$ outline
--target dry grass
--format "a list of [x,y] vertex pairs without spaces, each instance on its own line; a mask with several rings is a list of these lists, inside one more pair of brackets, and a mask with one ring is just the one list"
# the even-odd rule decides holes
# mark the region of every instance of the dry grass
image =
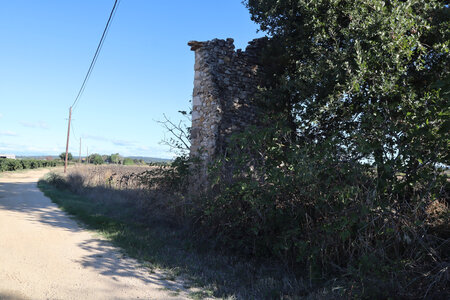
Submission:
[[[179,215],[172,217],[177,210],[173,209],[180,200],[168,198],[169,193],[155,196],[160,190],[148,190],[145,184],[140,183],[138,175],[155,167],[111,166],[79,166],[70,169],[65,178],[60,174],[51,174],[39,184],[44,193],[62,208],[82,221],[91,229],[95,229],[118,246],[125,250],[127,254],[140,260],[149,269],[161,268],[171,276],[172,280],[180,276],[189,287],[200,287],[202,291],[193,293],[189,296],[194,299],[203,299],[213,296],[225,299],[297,299],[301,295],[307,295],[306,299],[338,299],[342,291],[333,284],[319,291],[312,288],[309,282],[297,277],[278,264],[263,263],[238,257],[217,250],[205,240],[200,241],[191,235],[188,227],[180,226]],[[70,189],[57,189],[53,186]]]
[[129,190],[144,189],[146,188],[140,181],[137,175],[158,167],[150,166],[133,166],[111,165],[77,165],[67,171],[67,179],[70,183],[72,188],[81,188],[100,187],[117,190]]
[[[281,265],[249,261],[212,250],[208,241],[200,241],[190,236],[182,217],[186,206],[185,199],[173,190],[168,190],[163,184],[149,184],[149,176],[158,175],[157,167],[139,166],[104,166],[78,166],[71,168],[63,181],[71,191],[84,197],[71,201],[67,195],[60,196],[61,202],[68,201],[65,205],[77,215],[86,215],[84,222],[92,224],[135,257],[140,258],[152,266],[173,270],[175,275],[187,276],[195,286],[203,286],[216,296],[223,297],[229,296],[241,299],[295,299],[299,298],[312,299],[327,299],[356,298],[362,295],[380,295],[379,290],[384,289],[408,299],[420,295],[433,299],[449,294],[447,284],[450,280],[450,267],[448,263],[449,227],[449,206],[445,199],[432,202],[425,211],[427,232],[423,231],[417,232],[408,229],[414,227],[409,216],[401,216],[395,213],[382,215],[387,223],[398,229],[398,234],[392,234],[391,242],[394,246],[398,238],[405,248],[392,247],[391,249],[374,248],[378,252],[387,256],[394,250],[402,251],[404,261],[393,261],[386,272],[392,275],[388,285],[386,278],[369,276],[362,281],[362,291],[348,275],[325,282],[313,282],[290,273]],[[364,235],[360,234],[357,241],[364,247]],[[368,222],[369,229],[372,222]],[[374,268],[379,266],[375,263]]]
[[[136,216],[140,221],[147,220],[166,222],[173,219],[171,215],[173,213],[169,207],[170,200],[160,193],[156,192],[154,187],[150,188],[143,178],[148,176],[146,172],[159,168],[166,168],[168,167],[146,166],[101,165],[78,165],[69,169],[67,173],[64,177],[67,187],[73,192],[91,199],[93,201],[112,207],[123,207],[123,210],[133,210],[141,212]],[[117,214],[122,213],[120,209],[115,209]]]
[[169,165],[151,166],[95,165],[77,165],[68,170],[67,174],[63,175],[68,188],[73,192],[109,206],[126,206],[126,208],[134,209],[140,213],[136,217],[142,221],[164,223],[168,225],[183,225],[186,221],[186,199],[184,195],[176,189],[167,177],[163,177],[165,173],[173,169]]
[[450,222],[449,224],[450,216],[450,211],[448,203],[444,200],[435,200],[428,205],[426,209],[427,220],[427,224],[431,230],[437,234],[438,236],[446,238],[450,238]]

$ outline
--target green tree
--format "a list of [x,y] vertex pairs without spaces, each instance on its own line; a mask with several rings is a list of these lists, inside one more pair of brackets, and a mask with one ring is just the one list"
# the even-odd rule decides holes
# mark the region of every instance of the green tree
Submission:
[[123,157],[121,157],[119,153],[114,153],[116,154],[111,154],[110,158],[110,162],[114,164],[118,164],[122,162],[123,161]]
[[[61,160],[63,160],[64,162],[66,154],[65,152],[62,152],[59,156]],[[71,161],[73,158],[72,154],[69,152],[68,155],[68,161]]]
[[132,160],[134,159],[128,158],[124,158],[123,163],[123,165],[133,165],[136,163]]
[[449,126],[449,10],[445,1],[396,0],[388,1],[380,0],[340,1],[336,0],[298,1],[248,0],[247,4],[254,20],[273,38],[268,53],[281,52],[283,64],[274,73],[276,84],[263,93],[268,103],[274,107],[287,107],[295,123],[295,142],[300,145],[308,143],[333,145],[333,150],[341,159],[371,162],[377,170],[379,193],[384,193],[397,179],[396,174],[405,172],[406,184],[415,185],[415,181],[433,177],[439,164],[450,165],[448,148]]
[[103,164],[104,162],[104,161],[101,155],[96,153],[95,154],[91,154],[89,157],[89,162],[96,165]]
[[[361,292],[376,277],[383,285],[393,287],[384,278],[397,278],[400,286],[417,287],[418,298],[426,296],[426,285],[444,291],[445,283],[437,285],[429,278],[412,282],[407,279],[415,272],[441,270],[440,264],[449,259],[444,249],[446,235],[439,236],[428,225],[427,207],[433,200],[448,199],[448,181],[440,167],[450,165],[448,148],[449,132],[449,10],[445,1],[397,0],[384,1],[378,0],[247,0],[252,17],[270,37],[263,60],[269,83],[259,91],[256,99],[271,114],[261,115],[265,126],[253,127],[230,138],[227,156],[216,161],[209,170],[213,197],[201,203],[202,222],[227,245],[236,245],[236,250],[253,255],[278,257],[288,265],[305,264],[297,269],[307,269],[311,278],[323,279],[342,272],[352,277]],[[373,295],[367,294],[361,298],[388,298],[389,291],[380,286]],[[394,265],[405,270],[402,276],[392,271]]]

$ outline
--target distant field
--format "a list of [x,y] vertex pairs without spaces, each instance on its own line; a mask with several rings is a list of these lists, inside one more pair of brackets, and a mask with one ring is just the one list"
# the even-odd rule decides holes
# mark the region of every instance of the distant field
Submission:
[[[153,157],[139,156],[128,156],[124,158],[138,159],[139,161],[141,158],[144,162],[149,163],[168,162],[172,161],[171,159],[157,158]],[[44,155],[40,156],[15,156],[19,159],[32,159],[41,160],[49,158],[54,159],[59,159],[59,156],[51,155]],[[73,157],[74,161],[79,159],[78,155]]]

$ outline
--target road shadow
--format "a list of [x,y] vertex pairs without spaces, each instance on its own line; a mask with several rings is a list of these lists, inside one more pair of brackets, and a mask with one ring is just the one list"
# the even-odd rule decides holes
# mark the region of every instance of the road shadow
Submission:
[[18,292],[1,291],[0,294],[0,299],[3,300],[26,300],[29,299],[25,297],[17,293]]
[[26,219],[32,222],[39,222],[43,224],[64,229],[72,232],[76,232],[82,230],[77,222],[73,220],[64,212],[59,209],[49,198],[45,197],[41,191],[37,187],[35,182],[17,182],[11,183],[0,182],[0,209],[12,212],[26,214]]
[[161,288],[173,291],[179,291],[186,290],[182,282],[173,281],[168,279],[169,275],[161,271],[157,271],[144,267],[136,260],[128,257],[117,248],[113,246],[110,242],[100,239],[93,238],[80,243],[78,246],[89,253],[79,260],[77,262],[87,269],[92,269],[103,275],[111,278],[116,281],[120,279],[131,278],[137,279],[147,284],[154,284],[160,286]]

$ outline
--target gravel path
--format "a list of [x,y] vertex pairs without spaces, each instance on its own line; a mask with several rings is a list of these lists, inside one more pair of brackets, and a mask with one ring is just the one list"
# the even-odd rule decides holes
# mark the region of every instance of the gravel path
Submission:
[[187,299],[187,293],[182,283],[164,280],[164,274],[159,272],[151,273],[132,259],[127,258],[116,248],[100,237],[82,228],[40,192],[36,186],[37,180],[49,171],[41,169],[23,172],[0,173],[0,299]]

